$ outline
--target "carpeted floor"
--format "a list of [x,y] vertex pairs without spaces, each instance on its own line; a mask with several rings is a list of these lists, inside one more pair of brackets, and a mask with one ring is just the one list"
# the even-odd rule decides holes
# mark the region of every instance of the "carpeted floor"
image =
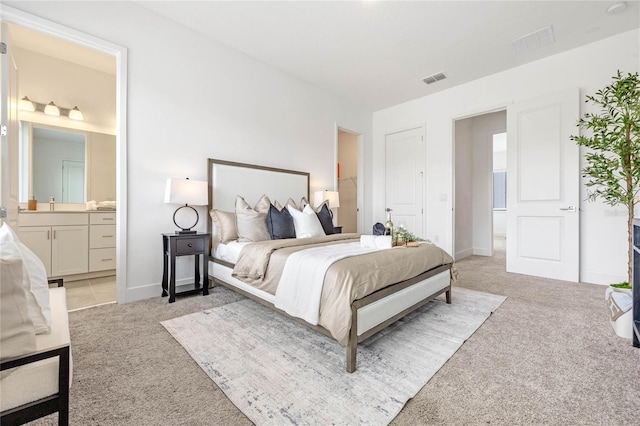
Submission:
[[[612,425],[637,425],[640,399],[640,350],[632,347],[629,341],[616,337],[608,321],[604,303],[604,286],[580,283],[576,284],[505,273],[503,253],[491,258],[474,256],[458,262],[458,286],[508,296],[507,300],[438,372],[393,421],[391,425],[475,425],[479,424]],[[75,425],[245,425],[251,423],[226,397],[159,322],[238,300],[242,297],[216,286],[208,297],[197,296],[181,298],[171,305],[159,298],[123,305],[108,305],[70,313],[71,335],[74,364],[74,379],[70,397],[70,424]],[[38,420],[35,424],[57,424],[57,415]]]

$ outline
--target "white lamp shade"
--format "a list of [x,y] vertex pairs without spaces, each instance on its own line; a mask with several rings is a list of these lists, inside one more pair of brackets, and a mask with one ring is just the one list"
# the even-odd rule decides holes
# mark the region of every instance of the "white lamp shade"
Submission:
[[46,105],[44,109],[44,113],[51,116],[59,116],[60,112],[59,108],[55,105],[53,101]]
[[24,96],[19,102],[19,109],[25,111],[34,112],[35,110],[35,106],[33,102],[26,96]]
[[208,205],[208,183],[205,181],[199,181],[186,179],[168,178],[166,182],[165,195],[164,203],[172,204],[191,205]]
[[76,105],[73,109],[69,110],[68,116],[70,119],[79,120],[83,120],[83,115],[81,111],[79,110],[77,106]]
[[315,191],[314,194],[314,206],[317,207],[322,204],[326,200],[328,200],[328,208],[336,208],[340,207],[339,197],[339,193],[336,191]]

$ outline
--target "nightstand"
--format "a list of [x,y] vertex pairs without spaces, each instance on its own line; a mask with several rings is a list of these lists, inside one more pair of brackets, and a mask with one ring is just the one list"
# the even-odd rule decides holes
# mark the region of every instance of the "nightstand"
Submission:
[[[194,288],[183,292],[177,293],[181,295],[203,293],[203,295],[208,295],[209,283],[207,263],[208,259],[209,241],[209,233],[185,234],[163,233],[163,264],[162,297],[169,296],[169,303],[174,303],[176,294],[175,287],[175,271],[176,257],[191,255],[195,256],[195,271]],[[200,271],[199,260],[202,256],[202,269],[203,273],[202,286],[200,283]]]
[[341,234],[342,232],[342,228],[344,227],[340,226],[334,226],[333,230],[334,232],[334,234]]

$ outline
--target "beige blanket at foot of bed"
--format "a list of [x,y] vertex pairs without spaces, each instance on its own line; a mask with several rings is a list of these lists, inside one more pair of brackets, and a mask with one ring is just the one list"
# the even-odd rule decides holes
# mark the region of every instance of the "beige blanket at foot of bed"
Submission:
[[[424,243],[416,247],[397,247],[360,256],[350,257],[335,262],[327,271],[320,306],[320,325],[330,331],[334,338],[342,344],[346,344],[351,323],[351,303],[386,286],[406,280],[441,265],[454,263],[452,257],[441,249],[433,245]],[[287,257],[293,252],[320,245],[359,241],[359,234],[337,234],[332,236],[299,239],[264,241],[250,244],[243,249],[233,272],[233,276],[253,286],[274,295]]]

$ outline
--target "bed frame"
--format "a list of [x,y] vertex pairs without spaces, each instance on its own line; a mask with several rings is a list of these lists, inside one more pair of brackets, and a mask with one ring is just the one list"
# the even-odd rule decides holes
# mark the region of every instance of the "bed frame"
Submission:
[[[351,327],[347,344],[346,365],[347,372],[351,373],[356,370],[357,345],[394,322],[429,302],[441,294],[446,292],[446,302],[451,304],[451,286],[450,271],[451,265],[447,264],[432,269],[412,278],[386,287],[353,302],[351,306]],[[209,209],[215,208],[226,211],[234,211],[235,196],[239,194],[245,197],[249,204],[254,204],[264,194],[283,203],[289,198],[293,198],[297,203],[303,195],[309,200],[309,173],[213,159],[208,159]],[[259,296],[258,292],[244,290],[231,276],[226,277],[222,271],[227,268],[233,268],[233,264],[214,258],[210,255],[209,275],[212,283],[216,283],[228,288],[326,335],[332,337],[329,331],[322,327],[310,324],[299,318],[294,317],[275,307],[272,302]],[[212,234],[213,229],[210,215],[207,215],[207,231]],[[215,235],[212,235],[211,241],[215,241]]]

